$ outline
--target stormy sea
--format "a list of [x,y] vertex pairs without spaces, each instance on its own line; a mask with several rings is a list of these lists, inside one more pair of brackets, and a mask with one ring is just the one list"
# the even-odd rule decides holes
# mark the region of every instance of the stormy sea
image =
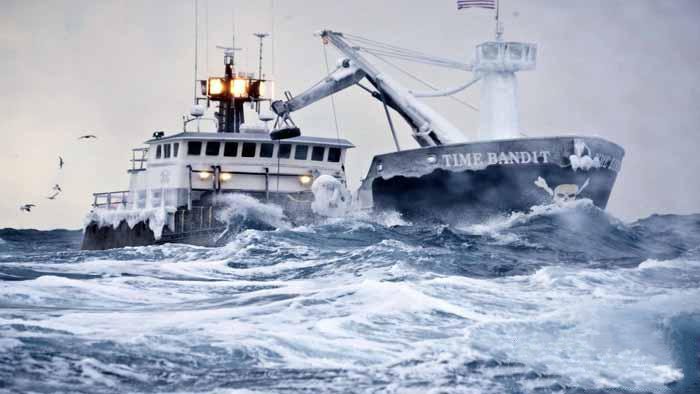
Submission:
[[411,223],[391,213],[326,220],[298,227],[264,209],[243,212],[245,226],[233,225],[219,248],[174,244],[103,251],[79,251],[81,231],[0,230],[0,392],[73,393],[159,392],[450,393],[700,393],[700,215],[657,215],[626,223],[584,201],[568,205],[534,207],[530,212],[496,216],[480,222],[449,226],[431,223]]

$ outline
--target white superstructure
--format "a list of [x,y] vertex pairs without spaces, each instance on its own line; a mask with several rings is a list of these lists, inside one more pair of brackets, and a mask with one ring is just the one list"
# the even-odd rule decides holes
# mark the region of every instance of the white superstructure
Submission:
[[177,208],[201,205],[218,193],[233,192],[252,193],[267,197],[281,193],[300,193],[309,192],[314,179],[322,175],[331,175],[345,184],[344,163],[347,149],[354,146],[347,140],[315,137],[299,137],[282,141],[272,141],[266,132],[217,133],[213,132],[183,132],[146,141],[147,149],[135,149],[137,153],[145,153],[145,158],[133,158],[128,192],[122,202],[121,192],[95,194],[95,206],[112,208],[141,209],[160,207]]

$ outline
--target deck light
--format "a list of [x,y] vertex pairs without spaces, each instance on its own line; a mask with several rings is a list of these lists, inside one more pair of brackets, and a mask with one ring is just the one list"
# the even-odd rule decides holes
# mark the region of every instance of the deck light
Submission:
[[248,92],[249,80],[236,78],[231,81],[231,85],[230,90],[232,94],[235,98],[244,98],[248,97]]
[[309,175],[302,175],[300,176],[299,177],[299,181],[301,185],[306,186],[310,184],[313,180],[313,177]]
[[232,179],[232,174],[230,173],[221,173],[219,176],[220,181],[225,182],[226,182]]
[[223,79],[219,78],[209,78],[208,83],[208,95],[213,96],[220,95],[224,93],[225,89],[225,85]]
[[211,175],[211,173],[210,172],[202,171],[203,172],[199,172],[199,178],[202,180],[208,180]]
[[268,89],[268,84],[271,84],[272,81],[258,80],[250,80],[248,87],[248,94],[249,96],[257,99],[264,98]]

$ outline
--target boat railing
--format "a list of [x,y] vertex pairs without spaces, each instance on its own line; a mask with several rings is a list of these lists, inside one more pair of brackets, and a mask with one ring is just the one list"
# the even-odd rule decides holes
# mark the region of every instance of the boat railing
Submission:
[[190,209],[180,209],[175,212],[174,222],[175,226],[173,232],[181,234],[186,233],[200,231],[220,227],[221,225],[215,217],[213,206],[194,206]]
[[126,208],[128,201],[129,191],[114,191],[112,192],[93,193],[94,200],[93,205],[94,208],[112,209],[117,209],[120,207]]
[[132,166],[129,172],[133,172],[142,171],[146,170],[147,157],[148,153],[148,148],[133,148],[132,151],[132,157],[130,161]]

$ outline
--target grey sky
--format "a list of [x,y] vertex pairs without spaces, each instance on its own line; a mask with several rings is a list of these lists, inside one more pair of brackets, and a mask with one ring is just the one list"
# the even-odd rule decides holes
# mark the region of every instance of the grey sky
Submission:
[[[0,6],[0,130],[2,137],[0,227],[79,228],[89,207],[92,192],[126,189],[128,182],[126,171],[131,148],[138,146],[156,130],[178,131],[191,102],[193,70],[193,1],[1,1]],[[700,75],[700,2],[692,0],[566,0],[502,0],[506,39],[536,42],[539,47],[537,70],[519,73],[521,127],[530,135],[597,134],[622,145],[627,153],[608,210],[626,221],[655,213],[700,213],[700,158],[697,151],[700,146]],[[493,36],[493,16],[486,10],[457,11],[454,0],[394,0],[388,1],[278,0],[274,1],[274,71],[278,93],[287,90],[297,94],[325,75],[323,48],[313,31],[330,28],[438,55],[469,61],[475,45]],[[200,78],[206,77],[205,38],[208,30],[209,74],[221,74],[221,54],[213,46],[229,43],[233,18],[243,51],[239,56],[240,69],[257,69],[257,47],[252,32],[273,31],[271,1],[234,1],[200,0]],[[358,145],[349,158],[349,175],[356,186],[373,155],[393,149],[381,107],[358,88],[335,96],[341,135]],[[325,100],[295,115],[295,120],[306,134],[335,136],[329,100]],[[428,102],[471,136],[476,136],[478,114],[447,99],[432,99]],[[405,66],[441,87],[453,86],[470,78],[468,73],[413,66]],[[55,201],[45,200],[53,184],[60,182],[65,192]],[[101,137],[95,142],[77,143],[76,136],[90,131]],[[416,147],[404,125],[399,139],[404,147]],[[30,214],[19,212],[19,204],[37,202],[40,207]],[[478,105],[478,88],[458,96]],[[265,71],[272,74],[272,51],[266,50]],[[67,162],[60,179],[57,169],[59,153]],[[337,56],[329,47],[329,61],[333,64]],[[208,7],[209,29],[205,24]]]

